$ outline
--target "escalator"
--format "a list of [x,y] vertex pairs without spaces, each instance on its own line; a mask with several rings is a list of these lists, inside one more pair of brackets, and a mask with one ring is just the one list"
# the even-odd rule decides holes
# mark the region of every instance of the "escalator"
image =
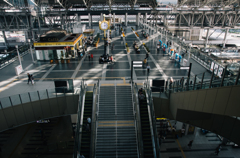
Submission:
[[144,158],[150,158],[154,157],[153,152],[152,140],[151,136],[150,125],[148,111],[147,101],[146,98],[141,102],[140,101],[139,107],[140,105],[140,112],[141,124],[142,138],[143,144],[143,148]]
[[[80,150],[82,154],[86,157],[90,157],[91,141],[91,132],[85,130],[85,128],[83,128],[82,133],[81,144],[81,148]],[[86,125],[87,121],[87,119],[89,116],[92,120],[92,112],[93,96],[93,92],[86,92],[85,99],[84,110],[83,121],[83,125]]]

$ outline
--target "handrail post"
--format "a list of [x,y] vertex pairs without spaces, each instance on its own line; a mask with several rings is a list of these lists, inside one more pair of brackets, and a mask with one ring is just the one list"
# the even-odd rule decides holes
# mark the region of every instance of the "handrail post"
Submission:
[[196,79],[197,75],[195,75],[193,87],[193,91],[195,89]]
[[204,78],[205,72],[204,72],[202,76],[201,85],[200,84],[200,89],[202,89],[202,86]]
[[212,81],[214,76],[214,71],[213,69],[210,81],[209,87],[210,89],[212,85]]
[[224,86],[223,85],[224,80],[226,71],[227,71],[227,66],[225,66],[222,79],[221,82],[220,87]]
[[236,86],[238,83],[238,82],[240,75],[240,67],[238,73],[235,83]]

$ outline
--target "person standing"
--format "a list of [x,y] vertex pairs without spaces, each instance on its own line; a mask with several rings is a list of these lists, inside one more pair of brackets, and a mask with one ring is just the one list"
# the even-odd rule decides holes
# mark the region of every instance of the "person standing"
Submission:
[[91,118],[89,116],[87,119],[87,124],[89,127],[89,132],[91,129]]
[[147,64],[147,71],[149,75],[150,68],[149,64],[148,66]]

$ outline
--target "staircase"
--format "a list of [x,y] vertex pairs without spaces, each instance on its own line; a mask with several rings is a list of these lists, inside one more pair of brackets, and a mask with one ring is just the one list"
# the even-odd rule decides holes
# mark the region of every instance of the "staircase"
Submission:
[[[85,128],[83,128],[81,142],[81,148],[80,150],[82,154],[86,157],[90,157],[91,141],[91,132],[85,130]],[[83,125],[86,125],[87,119],[89,116],[92,120],[92,112],[93,96],[93,92],[86,92],[85,99],[84,111],[83,120]]]
[[140,112],[141,122],[142,134],[143,148],[144,158],[152,158],[154,157],[153,152],[152,140],[151,135],[149,119],[147,103],[146,97],[141,103],[140,101]]
[[131,90],[131,86],[100,86],[99,108],[98,125],[97,129],[96,152],[95,157],[98,158],[127,158],[125,157],[132,158],[138,158],[138,154],[136,137],[135,126],[135,122],[133,114],[132,95]]

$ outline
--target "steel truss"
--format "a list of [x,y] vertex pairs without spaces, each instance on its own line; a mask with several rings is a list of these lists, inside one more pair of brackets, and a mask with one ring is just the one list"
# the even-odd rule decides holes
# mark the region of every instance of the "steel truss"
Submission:
[[157,16],[157,19],[161,19],[161,21],[166,27],[185,28],[232,28],[239,27],[240,19],[240,15],[239,11],[183,11],[163,12],[156,12],[156,11],[151,13],[152,15],[149,20],[156,20]]

